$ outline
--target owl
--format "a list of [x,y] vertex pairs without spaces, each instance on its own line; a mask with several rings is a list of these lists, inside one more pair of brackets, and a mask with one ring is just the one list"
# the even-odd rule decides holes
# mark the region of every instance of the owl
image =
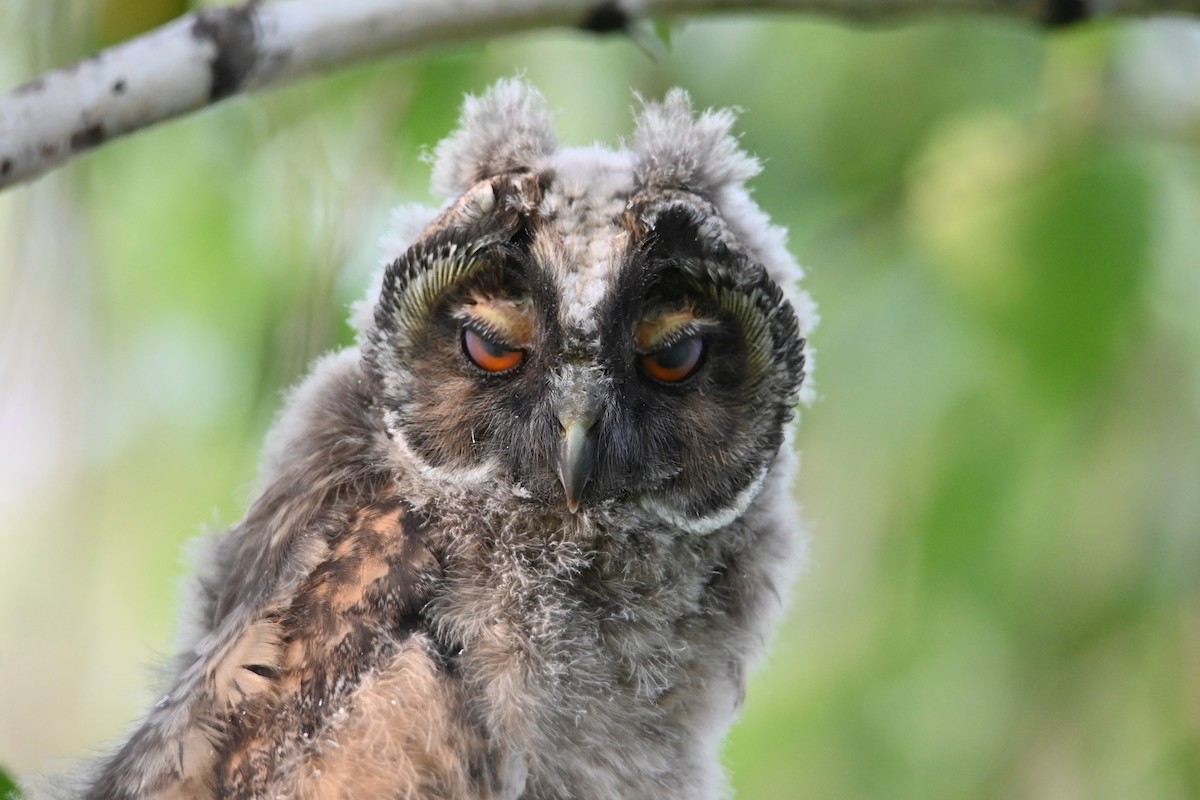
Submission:
[[50,793],[101,800],[150,798],[425,798],[468,799],[711,798],[727,793],[718,748],[744,697],[746,678],[780,609],[804,536],[793,501],[793,454],[789,430],[805,376],[805,337],[816,317],[783,238],[743,187],[759,166],[733,139],[730,111],[694,112],[683,90],[641,105],[629,149],[559,148],[544,99],[520,80],[507,80],[464,104],[460,128],[435,149],[434,188],[449,200],[438,210],[403,209],[372,296],[356,310],[357,346],[321,358],[291,396],[267,439],[257,494],[243,520],[207,544],[185,606],[180,650],[168,667],[164,691],[118,750]]

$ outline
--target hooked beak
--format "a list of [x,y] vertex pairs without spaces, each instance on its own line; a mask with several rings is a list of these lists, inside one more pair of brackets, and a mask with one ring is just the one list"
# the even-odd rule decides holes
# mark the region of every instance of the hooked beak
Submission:
[[555,461],[557,472],[565,492],[568,508],[573,514],[578,511],[584,489],[592,474],[594,462],[595,444],[595,426],[596,412],[591,409],[572,410],[560,413],[560,421],[563,431]]

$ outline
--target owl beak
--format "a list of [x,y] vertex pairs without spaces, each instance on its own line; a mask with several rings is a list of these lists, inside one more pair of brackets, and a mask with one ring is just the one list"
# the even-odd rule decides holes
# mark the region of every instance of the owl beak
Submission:
[[556,461],[557,472],[564,489],[568,507],[573,514],[578,511],[584,489],[592,474],[594,451],[594,414],[567,413],[560,418],[563,430]]

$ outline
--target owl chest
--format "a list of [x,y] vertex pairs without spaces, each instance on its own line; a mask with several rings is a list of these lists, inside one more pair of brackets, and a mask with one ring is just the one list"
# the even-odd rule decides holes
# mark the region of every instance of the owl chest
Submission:
[[491,741],[507,743],[505,757],[524,763],[527,796],[617,797],[622,796],[674,796],[663,791],[683,792],[688,765],[699,756],[704,723],[712,707],[727,705],[734,677],[713,653],[711,630],[714,619],[706,590],[711,569],[696,562],[693,571],[642,564],[640,569],[615,568],[616,560],[588,548],[561,542],[540,548],[496,549],[478,572],[451,569],[446,596],[430,605],[435,628],[456,635],[457,669],[470,689],[478,723]]

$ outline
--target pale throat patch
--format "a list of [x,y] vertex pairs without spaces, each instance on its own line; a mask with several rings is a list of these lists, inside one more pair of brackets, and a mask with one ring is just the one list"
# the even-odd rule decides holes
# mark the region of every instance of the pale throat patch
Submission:
[[638,501],[641,506],[664,522],[691,534],[707,535],[727,526],[742,516],[761,490],[768,472],[768,467],[764,466],[755,479],[733,498],[730,504],[702,517],[688,517],[679,510],[669,506],[656,496],[641,496]]

